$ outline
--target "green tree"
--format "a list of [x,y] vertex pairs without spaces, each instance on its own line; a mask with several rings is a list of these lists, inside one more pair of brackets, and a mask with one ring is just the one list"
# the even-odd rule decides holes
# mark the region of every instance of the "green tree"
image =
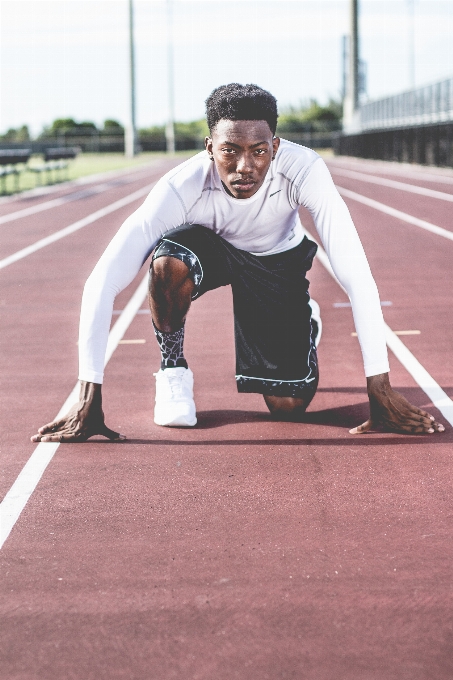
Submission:
[[59,137],[61,135],[68,137],[80,135],[97,131],[96,125],[90,121],[86,121],[79,123],[72,118],[59,118],[54,120],[50,127],[45,127],[37,139],[43,139]]
[[320,105],[316,100],[312,99],[307,103],[303,103],[297,107],[291,106],[283,110],[279,117],[277,132],[282,133],[288,132],[297,133],[312,131],[326,132],[341,129],[342,107],[341,103],[331,99],[326,106]]
[[27,125],[24,125],[16,129],[12,128],[8,129],[6,133],[0,136],[0,140],[7,142],[13,142],[17,143],[26,142],[30,141],[30,137],[29,130]]
[[115,133],[124,132],[124,127],[117,121],[113,119],[105,119],[103,128],[104,132]]

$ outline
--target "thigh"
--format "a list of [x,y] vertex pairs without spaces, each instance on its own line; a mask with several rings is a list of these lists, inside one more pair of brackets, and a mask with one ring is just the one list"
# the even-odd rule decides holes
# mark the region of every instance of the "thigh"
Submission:
[[311,313],[306,272],[310,269],[317,245],[306,239],[291,251],[268,257],[254,257],[247,268],[240,272],[236,272],[232,283],[234,303],[238,390],[242,392],[253,392],[284,397],[294,397],[311,400],[318,382],[318,373],[316,349],[311,336]]
[[153,259],[163,256],[174,257],[184,262],[189,269],[190,275],[196,285],[191,299],[196,299],[209,290],[230,284],[232,277],[231,252],[233,247],[228,244],[219,236],[207,228],[200,225],[193,225],[187,224],[170,231],[160,240],[155,249]]

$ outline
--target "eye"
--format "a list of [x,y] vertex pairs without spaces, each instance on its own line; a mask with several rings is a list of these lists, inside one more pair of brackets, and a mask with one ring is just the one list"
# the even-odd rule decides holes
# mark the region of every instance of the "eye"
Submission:
[[223,152],[227,154],[231,154],[235,153],[235,149],[226,147],[222,149],[222,153]]
[[265,149],[256,149],[255,152],[258,155],[263,155],[268,151]]

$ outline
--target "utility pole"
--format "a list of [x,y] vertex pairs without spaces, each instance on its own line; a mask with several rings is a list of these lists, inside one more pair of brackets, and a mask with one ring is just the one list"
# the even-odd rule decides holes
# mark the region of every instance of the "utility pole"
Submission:
[[343,35],[342,38],[342,82],[341,97],[343,101],[346,97],[347,93],[348,73],[348,67],[349,35]]
[[130,83],[130,104],[128,122],[125,131],[125,155],[129,158],[133,158],[137,152],[136,117],[135,90],[135,61],[133,11],[133,0],[128,0],[129,20],[129,49]]
[[408,4],[408,80],[410,89],[415,89],[415,29],[415,4],[414,0],[407,0]]
[[167,153],[173,154],[175,150],[174,109],[174,77],[173,48],[172,0],[166,0],[167,6],[167,77],[168,99],[168,117],[166,127],[166,147]]
[[358,0],[350,0],[350,28],[349,51],[349,69],[347,87],[347,93],[344,102],[344,115],[343,119],[345,131],[354,132],[359,128],[358,112],[359,98],[358,90],[359,72],[359,41],[358,18]]

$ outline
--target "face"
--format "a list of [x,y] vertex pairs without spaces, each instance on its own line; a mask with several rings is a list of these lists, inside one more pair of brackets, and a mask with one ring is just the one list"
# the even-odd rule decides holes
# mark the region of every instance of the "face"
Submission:
[[274,138],[267,122],[262,120],[252,121],[247,120],[235,121],[221,119],[212,132],[212,137],[205,138],[205,145],[208,152],[213,158],[223,185],[230,195],[238,199],[248,198],[255,194],[262,185],[272,160],[278,150],[280,139]]

